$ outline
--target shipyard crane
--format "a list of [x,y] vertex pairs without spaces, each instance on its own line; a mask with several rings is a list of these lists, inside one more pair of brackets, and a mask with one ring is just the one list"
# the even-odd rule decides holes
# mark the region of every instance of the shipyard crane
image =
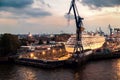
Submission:
[[112,36],[112,30],[113,30],[110,25],[109,23],[108,27],[110,31],[110,36]]
[[102,27],[99,27],[99,31],[100,35],[104,35],[104,33],[101,28]]
[[73,8],[73,11],[76,25],[76,43],[74,48],[74,52],[79,52],[80,54],[83,50],[82,39],[81,41],[82,35],[82,27],[83,23],[82,22],[83,18],[81,18],[78,12],[77,6],[76,5],[75,0],[72,0],[71,3],[70,8],[68,14],[68,16]]

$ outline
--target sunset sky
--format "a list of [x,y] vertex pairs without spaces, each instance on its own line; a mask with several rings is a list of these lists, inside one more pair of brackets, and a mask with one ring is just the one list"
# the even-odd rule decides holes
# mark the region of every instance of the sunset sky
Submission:
[[[70,5],[71,0],[0,0],[0,33],[11,33],[15,34],[22,33],[26,33],[30,32],[34,34],[40,33],[59,33],[63,32],[68,33],[74,33],[75,31],[75,26],[74,19],[71,19],[69,24],[65,14],[68,12]],[[84,18],[83,22],[84,26],[87,31],[94,31],[100,27],[101,27],[101,29],[107,33],[109,30],[108,31],[108,26],[110,23],[112,27],[120,27],[120,0],[76,0],[76,2],[80,16]],[[73,14],[72,12],[71,14]]]

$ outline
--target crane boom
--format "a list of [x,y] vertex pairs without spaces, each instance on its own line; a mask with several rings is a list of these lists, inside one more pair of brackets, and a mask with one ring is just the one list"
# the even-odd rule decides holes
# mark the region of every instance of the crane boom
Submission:
[[[80,17],[78,12],[77,7],[75,3],[75,0],[72,0],[71,3],[70,8],[68,12],[69,15],[72,9],[73,9],[74,16],[76,25],[76,43],[74,48],[74,52],[78,52],[79,51],[79,52],[83,51],[83,48],[81,39],[82,37],[81,38],[82,34],[81,28],[82,26],[82,22],[83,18]],[[78,50],[78,49],[79,49],[80,50]]]

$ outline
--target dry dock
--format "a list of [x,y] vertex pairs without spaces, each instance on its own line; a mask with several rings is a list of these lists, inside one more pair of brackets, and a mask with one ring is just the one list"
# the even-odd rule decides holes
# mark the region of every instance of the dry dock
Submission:
[[74,65],[81,66],[90,61],[95,61],[100,60],[111,59],[120,58],[120,51],[115,51],[117,52],[106,54],[107,53],[97,54],[94,53],[85,55],[81,54],[79,56],[75,57],[75,56],[70,58],[66,60],[59,60],[61,61],[57,60],[53,61],[45,60],[29,59],[25,58],[19,59],[15,59],[15,63],[25,65],[32,66],[36,66],[42,68],[54,68],[68,66],[69,67]]
[[[107,59],[111,59],[120,58],[120,47],[117,46],[117,48],[114,47],[115,45],[113,43],[111,44],[108,45],[110,46],[106,45],[109,47],[103,47],[98,50],[95,51],[91,50],[86,51],[83,53],[81,53],[77,52],[72,54],[72,56],[68,56],[70,54],[68,53],[63,53],[65,52],[64,48],[62,52],[61,48],[60,50],[56,50],[48,51],[47,50],[46,55],[44,51],[42,52],[40,52],[34,53],[35,52],[23,54],[18,56],[19,57],[14,59],[15,63],[25,65],[31,66],[35,66],[45,68],[54,68],[59,67],[68,66],[68,67],[76,65],[79,66],[83,65],[88,62],[91,61],[103,60]],[[116,51],[110,50],[110,48],[113,49],[113,46],[115,50]],[[50,52],[54,52],[54,54],[52,53]],[[96,52],[99,51],[101,52]],[[106,46],[105,44],[104,46]],[[66,54],[67,56],[65,56]]]

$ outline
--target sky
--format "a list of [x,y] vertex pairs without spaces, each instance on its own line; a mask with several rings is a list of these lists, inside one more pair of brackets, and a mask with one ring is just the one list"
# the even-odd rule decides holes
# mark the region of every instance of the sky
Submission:
[[[7,33],[20,34],[24,34],[30,32],[33,34],[40,34],[45,33],[49,34],[60,33],[75,33],[75,28],[76,30],[75,23],[73,16],[73,12],[71,12],[71,19],[68,23],[68,19],[66,18],[68,11],[70,7],[71,0],[0,0],[0,33]],[[120,27],[120,0],[76,0],[76,4],[78,8],[78,13],[79,11],[80,16],[84,18],[83,23],[83,27],[84,27],[86,31],[95,31],[99,29],[100,26],[105,33],[109,32],[108,27],[108,26],[110,23],[112,28],[118,27],[119,29]]]

